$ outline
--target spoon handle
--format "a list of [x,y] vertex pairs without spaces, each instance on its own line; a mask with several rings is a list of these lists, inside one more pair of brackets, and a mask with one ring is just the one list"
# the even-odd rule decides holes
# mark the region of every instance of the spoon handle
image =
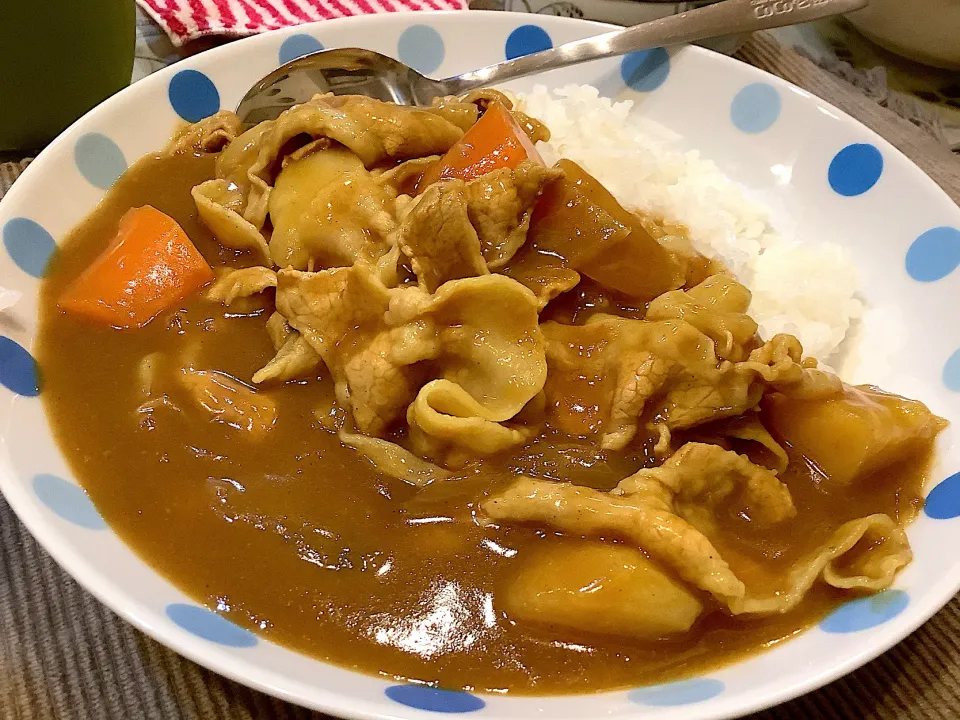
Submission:
[[868,0],[724,0],[712,5],[597,36],[564,44],[558,47],[513,59],[440,81],[448,94],[460,94],[471,89],[592,60],[618,56],[641,50],[696,41],[719,36],[746,33],[816,20],[825,17],[859,10],[868,4]]

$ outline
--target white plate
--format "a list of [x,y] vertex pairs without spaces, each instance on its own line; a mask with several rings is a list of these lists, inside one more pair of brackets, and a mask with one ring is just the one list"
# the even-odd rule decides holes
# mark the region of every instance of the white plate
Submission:
[[[960,585],[960,474],[960,454],[953,429],[944,433],[928,511],[908,531],[917,557],[884,595],[845,606],[818,627],[761,655],[694,680],[656,688],[568,697],[477,696],[405,686],[324,664],[256,637],[195,604],[146,565],[107,528],[76,482],[53,440],[37,392],[31,348],[36,328],[38,277],[55,242],[90,211],[127,163],[163,145],[181,114],[189,120],[235,104],[250,84],[294,53],[317,47],[363,46],[399,57],[439,77],[503,60],[506,52],[569,41],[605,31],[606,25],[515,13],[386,14],[334,21],[253,37],[194,57],[140,81],[85,116],[42,153],[0,203],[0,229],[7,252],[0,251],[0,285],[24,292],[24,299],[2,319],[0,349],[0,488],[23,522],[65,569],[119,615],[183,655],[231,678],[280,697],[341,716],[363,718],[430,718],[437,712],[471,712],[490,719],[636,717],[653,720],[732,717],[794,697],[855,669],[906,636],[952,597]],[[772,200],[804,240],[829,239],[849,247],[861,270],[867,301],[896,307],[905,319],[904,341],[891,357],[892,372],[874,380],[918,397],[955,423],[960,417],[960,272],[960,211],[929,178],[881,138],[820,99],[745,64],[694,47],[669,53],[658,51],[625,62],[644,68],[627,88],[619,60],[602,61],[540,76],[536,81],[556,86],[573,82],[597,85],[606,95],[633,97],[635,111],[672,129],[681,148],[697,148],[729,175]],[[515,84],[530,89],[532,80]]]

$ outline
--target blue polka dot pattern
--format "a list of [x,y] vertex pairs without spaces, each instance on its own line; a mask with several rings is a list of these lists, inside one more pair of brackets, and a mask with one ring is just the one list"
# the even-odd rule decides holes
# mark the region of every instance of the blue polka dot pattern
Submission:
[[929,517],[935,519],[952,519],[960,516],[960,471],[950,476],[938,484],[927,496],[924,507],[924,513]]
[[32,484],[34,492],[40,501],[61,518],[81,527],[93,530],[101,530],[106,529],[107,525],[88,496],[83,489],[55,475],[47,474],[39,474],[33,478]]
[[943,374],[943,381],[947,388],[956,392],[960,392],[960,350],[956,350],[947,361],[944,367]]
[[628,54],[622,59],[620,68],[621,76],[625,84],[634,90],[640,92],[650,92],[660,87],[667,79],[670,69],[670,60],[668,52],[661,47],[649,50],[641,51]]
[[640,705],[663,707],[689,705],[705,701],[715,697],[724,691],[725,685],[721,681],[710,678],[695,678],[676,682],[634,689],[628,695],[629,700]]
[[542,28],[536,25],[528,24],[517,27],[508,37],[505,46],[505,55],[508,60],[553,48],[553,43],[548,33]]
[[278,56],[280,64],[284,64],[298,58],[311,53],[323,50],[324,48],[323,44],[315,38],[310,35],[300,33],[290,36],[282,43],[279,49]]
[[735,96],[731,104],[731,119],[735,127],[746,133],[754,134],[762,132],[770,128],[780,116],[782,104],[780,95],[776,88],[765,82],[756,82],[743,87]]
[[168,95],[171,105],[180,117],[189,122],[197,122],[217,112],[220,108],[220,98],[217,88],[207,75],[195,70],[188,69],[181,71],[174,75],[169,84]]
[[906,270],[913,279],[923,282],[930,282],[942,279],[954,271],[960,263],[960,229],[947,226],[942,226],[928,230],[920,235],[911,245],[906,256]]
[[3,241],[6,249],[11,258],[21,270],[34,277],[39,278],[43,276],[49,261],[56,250],[56,244],[53,238],[41,225],[34,221],[23,217],[11,218],[3,227]]
[[831,161],[828,172],[828,178],[831,188],[840,195],[847,197],[859,196],[871,189],[878,181],[882,173],[884,164],[882,154],[873,144],[851,144],[839,151]]
[[165,610],[168,617],[181,628],[198,637],[225,646],[240,648],[254,647],[258,641],[256,635],[208,609],[192,605],[180,603],[174,603],[167,606]]
[[8,337],[0,336],[0,384],[17,394],[30,397],[36,396],[40,393],[37,365],[31,354],[17,343]]
[[402,33],[398,41],[398,51],[399,59],[419,72],[425,74],[432,73],[439,68],[445,57],[445,48],[443,39],[438,31],[428,25],[411,25]]
[[85,179],[94,186],[104,190],[109,189],[127,168],[127,162],[121,150],[113,140],[100,133],[86,133],[79,138],[74,147],[74,160],[78,169]]
[[819,627],[826,632],[834,634],[854,633],[878,626],[890,620],[902,612],[909,605],[909,595],[901,590],[886,590],[877,594],[848,602],[835,609],[820,622]]
[[463,691],[453,691],[420,685],[407,684],[388,687],[385,691],[386,696],[396,702],[412,708],[434,712],[454,714],[475,712],[485,707],[485,702],[480,698]]

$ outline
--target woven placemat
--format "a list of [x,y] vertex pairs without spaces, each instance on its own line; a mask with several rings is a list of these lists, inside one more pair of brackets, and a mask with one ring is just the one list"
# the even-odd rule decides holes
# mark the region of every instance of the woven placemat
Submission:
[[[128,720],[301,719],[325,718],[233,683],[182,658],[120,620],[77,585],[35,542],[7,505],[0,498],[0,720]],[[951,720],[960,717],[960,597],[956,599],[913,635],[874,662],[823,689],[776,708],[752,716],[751,720]],[[738,53],[741,59],[779,75],[824,98],[861,120],[906,153],[956,200],[960,198],[960,161],[922,130],[765,36],[756,36]],[[24,167],[26,163],[0,164],[0,198]]]

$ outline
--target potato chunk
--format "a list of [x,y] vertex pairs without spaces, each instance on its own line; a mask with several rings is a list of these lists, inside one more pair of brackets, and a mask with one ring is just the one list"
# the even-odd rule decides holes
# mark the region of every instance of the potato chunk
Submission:
[[855,387],[845,385],[843,393],[826,399],[803,401],[778,394],[769,396],[764,400],[764,419],[774,434],[812,461],[823,473],[836,483],[847,484],[884,468],[929,446],[947,422],[931,413],[923,403],[888,394],[867,386]]
[[626,636],[643,640],[655,639],[688,631],[703,609],[701,602],[688,590],[667,575],[637,549],[618,544],[577,541],[539,550],[524,561],[520,571],[502,596],[506,614],[513,620],[595,634]]

